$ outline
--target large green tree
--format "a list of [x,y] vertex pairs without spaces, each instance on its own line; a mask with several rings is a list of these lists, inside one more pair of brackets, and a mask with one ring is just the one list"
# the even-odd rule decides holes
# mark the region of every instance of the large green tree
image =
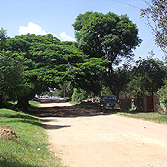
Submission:
[[[98,90],[94,88],[100,83],[96,80],[100,73],[98,72],[103,70],[102,66],[102,62],[95,59],[88,59],[88,57],[78,50],[73,42],[62,42],[58,39],[54,37],[50,34],[43,36],[39,35],[27,34],[28,35],[23,35],[12,38],[7,38],[5,45],[5,51],[11,53],[11,58],[15,59],[19,58],[23,60],[23,64],[22,64],[24,72],[23,86],[20,89],[18,97],[18,102],[17,106],[22,108],[26,108],[29,106],[28,101],[34,97],[36,93],[37,94],[48,91],[49,88],[59,88],[60,85],[64,85],[65,82],[70,82],[73,87],[84,87],[84,89],[95,92]],[[90,65],[88,68],[88,63]]]
[[2,28],[1,27],[0,34],[0,50],[3,50],[4,49],[7,36],[7,31]]
[[4,106],[5,101],[10,98],[10,100],[16,100],[17,96],[19,95],[20,91],[23,86],[24,75],[23,73],[22,60],[22,56],[15,56],[17,55],[12,52],[8,51],[5,51],[6,47],[7,35],[7,31],[2,28],[1,27],[0,34],[0,107]]
[[4,54],[0,53],[0,107],[4,106],[4,101],[7,100],[16,100],[16,99],[19,95],[20,94],[22,89],[23,89],[23,84],[24,76],[22,64],[22,59],[20,58],[12,58],[11,54],[13,54],[10,52],[4,52],[2,53]]
[[[5,57],[1,55],[0,64],[1,69],[0,74],[1,80],[0,85],[0,89],[1,95],[7,95],[11,98],[15,93],[15,98],[17,98],[18,102],[17,106],[21,108],[26,108],[29,106],[28,101],[33,98],[36,94],[40,94],[49,90],[49,88],[59,88],[66,83],[70,83],[71,87],[83,88],[88,91],[97,92],[97,87],[99,86],[99,82],[97,79],[100,75],[99,71],[103,72],[104,68],[102,66],[106,61],[102,62],[95,58],[90,59],[85,55],[77,49],[74,42],[62,42],[57,38],[54,37],[50,34],[42,36],[40,35],[28,34],[26,35],[16,36],[13,38],[8,37],[6,38],[2,38],[1,43],[3,41],[4,46],[1,52],[4,52]],[[2,31],[1,36],[4,37],[4,31]]]
[[24,107],[28,105],[28,100],[32,98],[37,94],[47,91],[49,87],[52,88],[58,88],[58,85],[62,84],[71,77],[67,73],[77,64],[75,63],[83,60],[84,55],[76,49],[72,42],[62,42],[56,38],[51,35],[42,36],[38,35],[38,36],[31,34],[26,34],[28,35],[17,36],[13,38],[8,39],[7,44],[7,49],[12,51],[13,53],[22,54],[24,58],[25,88],[23,92],[18,98],[18,106]]
[[109,61],[105,68],[105,73],[102,78],[104,82],[111,90],[113,94],[118,95],[119,93],[118,89],[116,89],[117,81],[114,76],[115,76],[115,72],[114,67],[115,65],[119,65],[123,59],[128,59],[133,57],[133,50],[139,45],[141,41],[138,36],[138,30],[136,26],[127,16],[128,15],[123,15],[119,16],[115,14],[110,12],[106,14],[99,13],[95,12],[86,12],[85,14],[81,14],[77,17],[75,22],[73,26],[75,30],[75,34],[78,44],[78,48],[91,58],[99,58],[99,60],[105,60]]
[[158,44],[162,50],[163,50],[166,55],[167,53],[167,19],[167,1],[165,0],[153,0],[149,1],[147,0],[145,1],[148,6],[146,9],[142,9],[141,12],[141,16],[146,18],[147,19],[147,23],[151,28],[154,34],[155,34],[157,46]]
[[104,75],[105,71],[105,67],[108,63],[108,61],[106,60],[102,60],[98,58],[90,58],[86,59],[82,62],[81,63],[77,63],[78,68],[73,68],[74,77],[74,81],[73,84],[74,84],[76,88],[80,88],[86,91],[90,94],[91,92],[95,94],[95,95],[99,95],[101,90],[102,90],[103,81],[102,80],[102,76]]
[[131,80],[127,88],[130,94],[135,95],[152,95],[158,91],[164,84],[164,80],[165,80],[167,76],[167,72],[166,67],[164,64],[164,62],[157,59],[153,59],[152,57],[148,57],[147,59],[141,59],[137,61],[136,65],[131,72]]

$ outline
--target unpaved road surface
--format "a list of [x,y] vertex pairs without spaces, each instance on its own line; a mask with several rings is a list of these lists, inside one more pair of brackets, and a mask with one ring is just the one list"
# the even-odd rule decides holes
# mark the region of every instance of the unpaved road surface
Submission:
[[[64,166],[71,167],[167,167],[167,125],[159,124],[147,121],[136,119],[128,118],[120,116],[113,114],[110,115],[89,116],[69,117],[45,117],[41,118],[44,122],[47,133],[49,137],[49,141],[51,145],[51,150],[55,152],[55,155],[60,157]],[[46,107],[44,103],[42,107]],[[53,104],[50,105],[53,107]]]

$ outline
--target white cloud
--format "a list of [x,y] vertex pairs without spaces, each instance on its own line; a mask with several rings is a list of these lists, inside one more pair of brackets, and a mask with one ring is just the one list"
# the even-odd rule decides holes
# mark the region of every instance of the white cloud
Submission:
[[23,26],[20,26],[19,29],[19,35],[26,35],[27,33],[39,35],[46,35],[47,34],[45,30],[41,27],[38,25],[31,22],[29,22],[27,27]]
[[75,39],[71,37],[64,32],[60,33],[60,38],[57,34],[46,32],[45,29],[44,29],[37,24],[33,23],[34,22],[29,22],[27,27],[25,26],[20,26],[19,29],[19,35],[25,35],[29,33],[31,34],[42,35],[52,34],[53,36],[58,38],[63,41],[75,41]]
[[63,41],[75,41],[75,39],[71,37],[64,32],[62,32],[61,34],[60,32],[60,36],[62,40]]

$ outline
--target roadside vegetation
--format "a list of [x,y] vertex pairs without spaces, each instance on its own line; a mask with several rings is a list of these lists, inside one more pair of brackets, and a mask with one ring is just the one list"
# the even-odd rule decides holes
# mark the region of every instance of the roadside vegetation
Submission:
[[[59,159],[55,159],[54,155],[50,152],[48,147],[49,147],[47,136],[43,127],[41,122],[38,117],[23,113],[22,111],[17,111],[13,109],[2,108],[1,110],[0,108],[0,127],[6,127],[7,126],[11,128],[13,136],[12,137],[8,134],[3,134],[4,131],[0,131],[0,167],[18,167],[22,166],[27,167],[55,167],[57,162],[57,167],[61,167]],[[30,103],[34,106],[38,104],[33,102]],[[6,130],[5,128],[4,129],[0,129],[1,130]]]
[[[73,26],[75,33],[76,42],[62,41],[50,34],[42,35],[29,34],[12,37],[7,37],[7,31],[1,28],[0,33],[0,104],[0,108],[4,107],[9,100],[17,101],[17,108],[26,110],[29,106],[29,100],[33,99],[36,95],[40,95],[46,92],[51,93],[55,96],[65,97],[66,99],[80,102],[86,97],[88,98],[97,97],[109,91],[118,98],[120,94],[128,96],[132,98],[154,95],[158,92],[160,97],[162,110],[166,110],[166,97],[164,92],[167,78],[166,59],[162,60],[154,59],[154,52],[150,51],[151,56],[146,59],[139,58],[134,64],[134,55],[133,51],[141,44],[142,40],[139,36],[139,31],[136,24],[132,22],[127,15],[120,15],[110,12],[105,14],[98,12],[88,12],[77,15]],[[152,0],[152,5],[141,13],[143,17],[151,14],[153,21],[158,20],[156,32],[160,33],[162,38],[156,38],[156,42],[165,52],[166,46],[166,29],[164,29],[166,24],[165,13],[158,11],[164,11],[166,4],[165,2]],[[152,15],[156,10],[151,10],[153,6],[157,10],[157,3],[158,7],[162,7],[162,10],[158,10],[156,15]]]
[[[40,121],[38,118],[28,114],[34,112],[33,108],[38,107],[38,102],[30,102],[36,95],[40,95],[45,92],[48,92],[55,96],[60,96],[77,103],[78,107],[89,109],[92,107],[96,110],[97,106],[91,105],[79,104],[83,99],[96,98],[102,94],[115,94],[118,98],[120,94],[126,95],[135,98],[158,94],[160,100],[159,113],[129,112],[112,111],[115,113],[125,116],[153,121],[160,123],[167,123],[167,115],[165,115],[167,107],[167,57],[163,60],[154,59],[154,52],[150,52],[151,56],[146,59],[139,59],[134,64],[133,57],[133,50],[140,45],[142,41],[139,36],[137,25],[131,21],[127,15],[118,15],[111,12],[104,14],[96,12],[87,12],[78,15],[73,25],[75,32],[76,42],[61,41],[51,34],[43,35],[30,34],[11,37],[7,37],[7,31],[1,28],[0,33],[0,127],[5,126],[10,127],[15,136],[11,138],[5,137],[0,132],[0,167],[18,167],[22,166],[26,167],[52,167],[55,163],[55,159],[48,149],[48,144],[47,137]],[[148,8],[142,10],[141,15],[149,20],[152,19],[155,24],[153,26],[148,22],[155,34],[156,42],[166,54],[166,48],[167,34],[166,27],[167,23],[165,9],[167,3],[163,1],[152,0]],[[9,101],[18,101],[12,104],[17,108],[9,108]]]
[[[119,109],[115,110],[106,110],[108,111],[103,114],[116,114],[122,116],[134,118],[146,120],[158,123],[167,124],[167,114],[161,114],[157,112],[149,112],[135,111],[117,110]],[[79,108],[83,108],[89,110],[93,109],[97,111],[98,114],[99,110],[100,110],[99,105],[91,103],[81,103],[79,104],[74,105]]]
[[135,113],[131,112],[133,113],[128,112],[130,113],[126,112],[118,112],[117,114],[119,115],[128,117],[141,119],[151,121],[158,123],[162,123],[167,124],[167,115],[160,114],[156,112],[141,112]]

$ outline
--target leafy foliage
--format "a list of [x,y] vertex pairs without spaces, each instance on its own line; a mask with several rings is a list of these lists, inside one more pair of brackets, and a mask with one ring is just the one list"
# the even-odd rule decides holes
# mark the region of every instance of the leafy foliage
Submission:
[[123,64],[123,65],[117,68],[113,71],[113,80],[108,80],[108,86],[111,86],[114,94],[117,95],[118,98],[120,92],[125,90],[127,86],[127,85],[130,81],[130,70],[132,70],[128,68],[130,67],[125,64]]
[[105,15],[105,14],[94,12],[96,13],[90,12],[86,12],[85,14],[81,14],[77,17],[75,22],[73,26],[76,32],[76,36],[78,43],[78,47],[86,54],[90,56],[88,57],[98,57],[112,61],[111,63],[113,63],[117,64],[117,61],[118,63],[120,57],[126,57],[126,58],[132,55],[132,49],[134,49],[140,42],[140,40],[137,35],[138,35],[138,29],[137,29],[135,24],[132,23],[126,15],[119,16],[115,14],[110,12]]
[[100,92],[102,88],[102,75],[104,74],[105,70],[105,66],[108,62],[109,61],[102,60],[99,58],[91,58],[89,59],[85,59],[83,63],[78,63],[78,68],[75,68],[74,71],[74,76],[75,80],[74,84],[76,88],[80,88],[87,91],[88,93],[92,92],[96,95],[98,95]]
[[[0,69],[1,67],[0,76],[1,81],[0,84],[0,95],[7,95],[11,98],[12,96],[19,99],[18,106],[25,107],[28,105],[28,100],[33,98],[35,94],[39,94],[48,90],[49,87],[58,88],[60,84],[65,83],[63,82],[70,79],[74,77],[73,74],[69,72],[79,63],[83,61],[85,57],[82,53],[77,50],[75,46],[72,42],[62,42],[56,38],[49,34],[50,35],[43,36],[39,35],[27,34],[28,35],[23,35],[12,38],[3,38],[0,42],[5,41],[5,46],[2,52],[0,59]],[[4,37],[5,32],[1,30],[0,36]]]
[[[49,88],[61,88],[64,83],[68,83],[70,89],[72,89],[68,91],[72,96],[72,91],[74,87],[80,87],[86,89],[84,90],[92,91],[97,93],[97,87],[101,88],[100,87],[99,80],[96,78],[100,77],[101,73],[104,70],[103,65],[107,62],[104,60],[94,58],[90,59],[85,55],[77,49],[74,42],[62,42],[56,38],[49,34],[44,36],[31,34],[26,34],[28,35],[23,35],[12,38],[6,38],[5,47],[4,53],[10,53],[8,57],[7,66],[11,62],[12,69],[10,71],[9,67],[7,71],[10,74],[6,76],[8,80],[12,79],[12,77],[17,78],[12,85],[12,89],[15,94],[15,98],[17,98],[18,102],[17,106],[22,108],[23,107],[29,107],[28,100],[32,99],[36,94],[40,94],[49,90]],[[5,84],[1,82],[2,87],[7,86],[1,91],[6,95],[8,90],[10,93],[10,84],[9,82]],[[1,61],[2,66],[5,66],[4,61]],[[20,68],[22,75],[17,73],[18,70],[18,73]],[[22,82],[20,83],[17,82],[17,79]],[[5,73],[0,73],[0,75],[4,75]],[[15,66],[14,62],[19,64],[16,65]],[[19,60],[22,63],[18,63]],[[3,91],[6,89],[7,91]]]
[[131,92],[131,94],[137,95],[142,94],[151,95],[157,92],[159,88],[161,88],[164,84],[164,79],[166,78],[167,74],[166,66],[165,66],[163,62],[157,59],[154,59],[150,57],[146,58],[148,59],[142,59],[138,61],[137,60],[137,65],[135,66],[131,72],[131,80],[128,86],[129,92]]
[[[162,88],[158,90],[158,95],[160,99],[161,105],[160,104],[161,109],[159,110],[162,110],[164,113],[164,110],[167,114],[167,81],[166,79],[165,84]],[[163,107],[164,104],[165,107]]]
[[78,103],[87,98],[88,96],[87,92],[82,89],[80,89],[74,88],[73,94],[72,97],[72,101],[74,102],[78,102]]
[[0,34],[0,50],[3,50],[5,48],[5,44],[7,36],[7,34],[6,30],[5,30],[2,28],[1,27]]
[[105,72],[102,78],[103,82],[108,86],[109,86],[112,92],[118,94],[119,92],[115,90],[117,88],[112,85],[117,85],[115,77],[114,72],[113,66],[120,64],[123,58],[126,59],[132,58],[133,55],[132,50],[136,48],[140,44],[141,40],[138,37],[138,30],[135,24],[132,23],[126,15],[119,16],[115,14],[110,12],[105,15],[105,14],[94,12],[96,13],[90,12],[86,12],[85,14],[81,14],[77,17],[75,22],[73,26],[75,30],[75,34],[78,44],[78,48],[91,58],[100,58],[104,60],[108,61],[108,63],[104,65]]
[[10,52],[6,53],[5,52],[2,54],[0,54],[0,99],[2,104],[0,105],[4,104],[2,102],[6,99],[10,97],[10,100],[16,100],[16,97],[21,93],[20,89],[23,88],[23,83],[24,77],[22,65],[22,61],[19,57],[15,58],[12,58]]

